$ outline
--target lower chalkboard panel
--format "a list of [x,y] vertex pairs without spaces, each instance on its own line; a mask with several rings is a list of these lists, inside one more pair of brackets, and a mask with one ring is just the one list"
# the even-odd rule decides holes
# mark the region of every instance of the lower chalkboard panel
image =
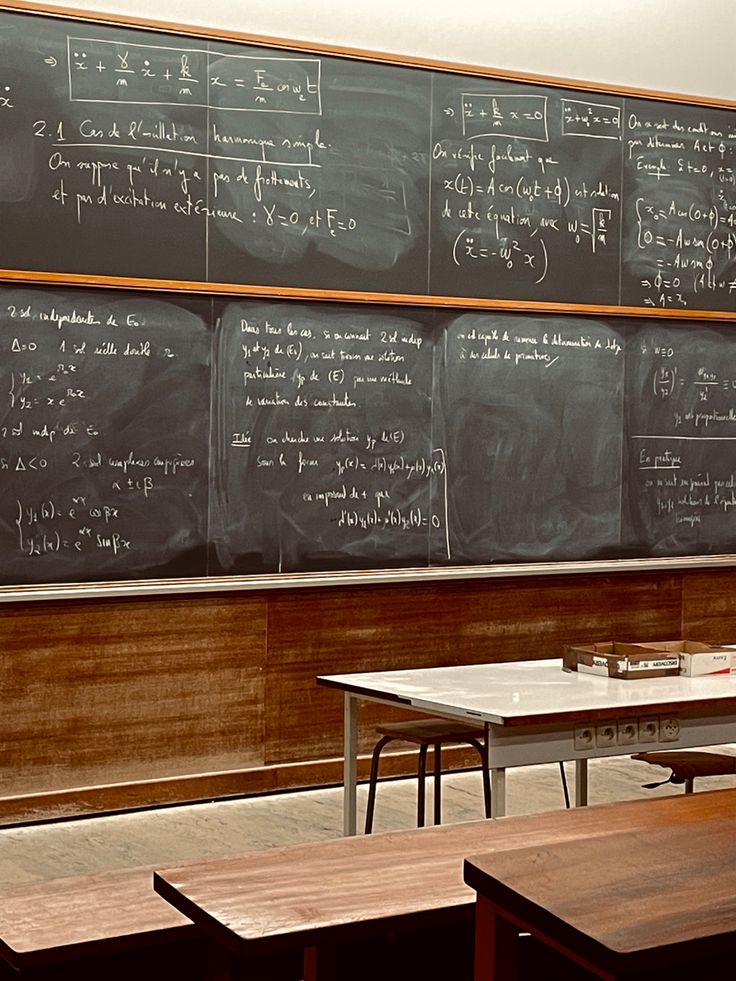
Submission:
[[151,296],[64,290],[4,289],[0,306],[3,406],[0,422],[0,462],[4,491],[0,508],[0,549],[3,583],[25,583],[197,576],[206,575],[209,462],[210,342],[209,302],[174,303]]
[[4,585],[214,577],[323,571],[438,567],[726,554],[736,551],[736,377],[729,371],[736,335],[721,325],[552,316],[255,300],[232,302],[207,298],[49,288],[5,288],[0,301],[2,403],[0,453],[4,492],[0,505],[1,580]]
[[654,555],[724,554],[736,552],[736,363],[734,358],[736,335],[733,328],[694,324],[680,328],[642,322],[628,345],[626,354],[625,491],[622,503],[622,544],[628,551]]

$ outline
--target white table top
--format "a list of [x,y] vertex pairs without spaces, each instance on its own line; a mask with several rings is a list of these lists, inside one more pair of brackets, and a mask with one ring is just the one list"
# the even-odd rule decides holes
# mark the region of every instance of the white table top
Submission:
[[683,705],[733,698],[736,712],[736,674],[698,677],[681,676],[630,680],[609,678],[562,670],[562,659],[544,660],[509,662],[322,676],[317,681],[355,694],[399,701],[421,710],[499,724],[512,724],[516,720],[538,717],[542,723],[545,716],[610,709],[619,710],[640,706]]

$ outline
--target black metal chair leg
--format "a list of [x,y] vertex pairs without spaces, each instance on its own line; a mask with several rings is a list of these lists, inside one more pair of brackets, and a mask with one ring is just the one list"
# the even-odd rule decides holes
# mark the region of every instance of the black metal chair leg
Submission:
[[371,834],[372,828],[375,806],[376,793],[380,762],[380,754],[385,745],[392,740],[392,736],[384,736],[377,743],[372,754],[371,769],[369,781],[368,801],[367,802],[365,824],[365,834]]
[[484,804],[486,818],[491,818],[491,787],[488,754],[485,745],[478,740],[473,739],[468,741],[478,752],[480,759],[483,784]]
[[437,826],[441,824],[441,772],[442,768],[441,745],[438,743],[433,746],[434,764],[434,825]]
[[419,750],[418,773],[417,820],[417,827],[424,827],[425,823],[425,799],[426,769],[427,745],[422,745]]
[[565,804],[566,808],[570,809],[570,798],[565,769],[563,760],[559,764]]

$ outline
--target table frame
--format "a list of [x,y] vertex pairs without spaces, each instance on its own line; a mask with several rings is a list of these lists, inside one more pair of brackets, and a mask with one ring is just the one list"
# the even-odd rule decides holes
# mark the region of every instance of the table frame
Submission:
[[[509,767],[571,761],[575,763],[575,806],[586,806],[588,799],[588,760],[665,749],[693,748],[736,742],[736,680],[719,679],[715,682],[724,686],[722,697],[713,697],[713,685],[708,685],[702,698],[697,697],[697,682],[715,680],[697,678],[653,679],[676,682],[695,695],[673,700],[670,690],[660,701],[650,699],[633,705],[598,705],[586,711],[565,709],[564,705],[551,712],[525,715],[515,719],[419,697],[408,697],[390,689],[384,680],[392,672],[370,672],[357,675],[320,676],[318,683],[343,690],[343,784],[344,788],[343,829],[345,835],[357,834],[358,709],[360,701],[369,701],[444,718],[484,724],[492,791],[492,818],[506,814],[506,771]],[[638,740],[625,745],[595,746],[580,751],[575,744],[575,730],[587,722],[595,727],[631,718],[660,717],[662,713],[677,717],[679,732],[677,739],[664,741]],[[397,672],[404,679],[413,675],[426,679],[441,668]],[[535,662],[540,665],[562,665],[556,659]],[[634,686],[643,682],[602,679],[618,681],[619,685]],[[467,665],[467,669],[476,669],[478,665]],[[633,692],[630,686],[622,691]]]

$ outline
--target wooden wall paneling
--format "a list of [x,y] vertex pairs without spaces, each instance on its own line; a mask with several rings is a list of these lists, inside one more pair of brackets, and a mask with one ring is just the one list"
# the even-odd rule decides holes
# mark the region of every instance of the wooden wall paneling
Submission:
[[736,644],[736,569],[706,570],[688,573],[684,578],[683,595],[683,638],[717,644],[721,643]]
[[[300,590],[275,593],[269,604],[269,638],[265,715],[266,760],[269,764],[337,756],[342,752],[342,699],[333,691],[316,687],[313,679],[320,674],[561,656],[565,643],[608,639],[643,639],[679,635],[681,619],[681,578],[677,573],[602,576],[557,576],[500,580],[476,580],[315,591],[306,596]],[[384,707],[365,702],[361,711],[361,750],[367,753],[372,742],[371,726],[396,715]]]
[[263,722],[266,603],[260,594],[222,595],[27,604],[4,608],[0,614],[3,636],[2,679],[5,753],[0,772],[0,794],[8,795],[158,778],[179,774],[260,766],[263,762]]
[[[736,643],[736,570],[697,570],[653,573],[535,577],[190,596],[7,605],[0,612],[2,635],[3,736],[0,751],[0,822],[243,793],[255,793],[341,780],[342,701],[337,693],[315,686],[317,674],[554,656],[570,641],[688,638]],[[362,752],[372,748],[372,725],[400,714],[366,702],[361,713]],[[385,760],[384,773],[412,772],[414,753]],[[22,794],[42,795],[23,803]],[[473,759],[456,753],[453,762]]]

